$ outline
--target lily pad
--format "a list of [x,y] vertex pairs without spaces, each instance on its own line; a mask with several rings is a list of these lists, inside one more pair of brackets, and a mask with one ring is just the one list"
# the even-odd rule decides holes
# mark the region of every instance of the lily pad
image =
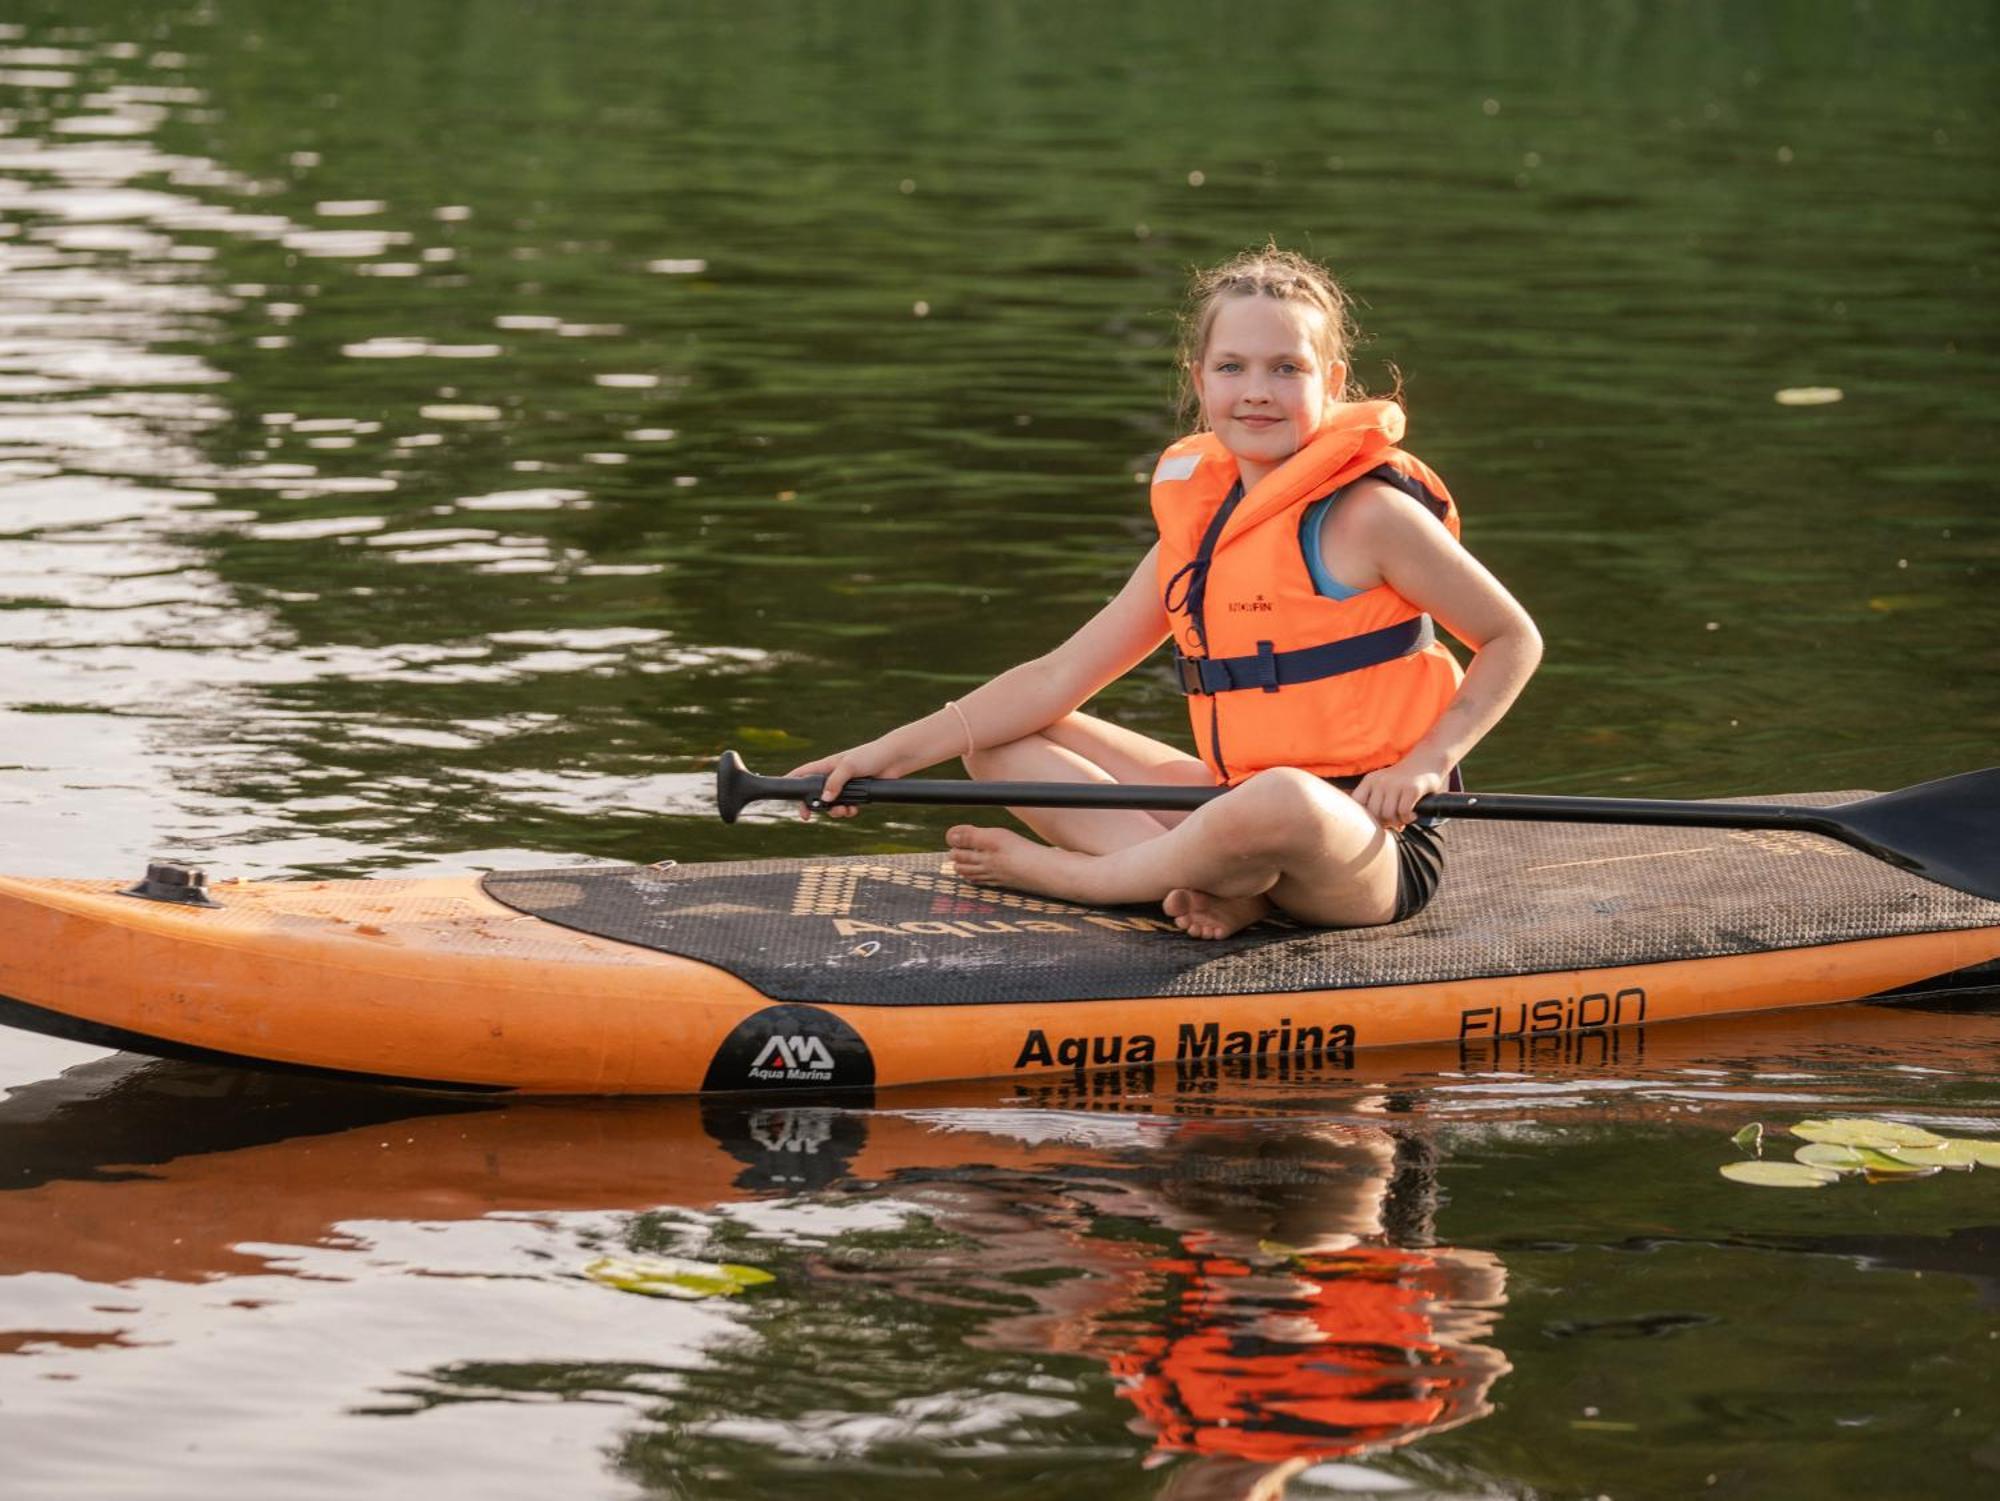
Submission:
[[1937,1166],[1907,1161],[1901,1157],[1867,1147],[1854,1148],[1860,1157],[1863,1171],[1871,1180],[1879,1178],[1927,1176],[1934,1174],[1939,1170]]
[[1887,1154],[1900,1161],[1917,1165],[1956,1170],[1969,1170],[1977,1166],[1978,1158],[1970,1148],[1970,1143],[1948,1140],[1944,1145],[1936,1147],[1897,1147]]
[[1947,1139],[1922,1128],[1895,1122],[1867,1119],[1841,1119],[1837,1120],[1806,1120],[1791,1127],[1791,1134],[1804,1140],[1880,1150],[1893,1147],[1942,1146]]
[[1842,1174],[1862,1172],[1865,1167],[1861,1155],[1855,1148],[1829,1143],[1813,1142],[1795,1150],[1794,1157],[1800,1163]]
[[773,1274],[757,1268],[729,1263],[706,1263],[687,1259],[659,1257],[600,1257],[583,1267],[584,1276],[620,1291],[686,1300],[738,1295],[747,1288],[774,1282]]
[[1732,1144],[1745,1151],[1760,1152],[1764,1129],[1760,1122],[1753,1122],[1739,1130],[1731,1138]]
[[1788,1188],[1820,1188],[1837,1181],[1840,1174],[1833,1170],[1795,1162],[1761,1161],[1740,1161],[1722,1165],[1720,1169],[1722,1175],[1735,1181],[1761,1186]]
[[2000,1140],[1988,1140],[1965,1138],[1949,1138],[1947,1144],[1965,1149],[1977,1164],[1984,1167],[2000,1168]]
[[788,750],[807,746],[810,742],[786,729],[757,726],[738,726],[734,732],[734,737],[738,743],[760,750]]

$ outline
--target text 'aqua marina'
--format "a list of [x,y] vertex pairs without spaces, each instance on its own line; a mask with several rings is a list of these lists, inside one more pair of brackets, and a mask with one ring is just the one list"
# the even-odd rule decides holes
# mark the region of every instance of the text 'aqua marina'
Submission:
[[[1315,1057],[1356,1047],[1355,1029],[1349,1024],[1295,1026],[1287,1017],[1274,1026],[1255,1029],[1224,1030],[1217,1021],[1180,1023],[1173,1039],[1172,1061],[1185,1062],[1227,1058],[1294,1055]],[[1152,1033],[1056,1035],[1037,1027],[1028,1031],[1013,1067],[1067,1067],[1079,1070],[1152,1062],[1160,1057],[1160,1040]]]

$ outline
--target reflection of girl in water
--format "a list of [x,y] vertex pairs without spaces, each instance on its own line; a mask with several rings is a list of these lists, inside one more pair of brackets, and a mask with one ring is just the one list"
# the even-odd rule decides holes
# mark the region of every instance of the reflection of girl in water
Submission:
[[1434,1184],[1430,1165],[1375,1128],[1343,1126],[1247,1131],[1239,1124],[1182,1128],[1179,1159],[1162,1185],[1163,1219],[1177,1222],[1178,1254],[1156,1258],[1151,1267],[1164,1303],[1156,1329],[1109,1356],[1108,1365],[1154,1438],[1155,1454],[1185,1453],[1204,1457],[1179,1471],[1163,1494],[1179,1497],[1282,1493],[1283,1479],[1317,1461],[1392,1447],[1487,1414],[1487,1389],[1509,1367],[1501,1354],[1486,1343],[1505,1273],[1489,1253],[1383,1242],[1384,1217],[1394,1199],[1399,1218],[1412,1212],[1427,1228]]
[[1263,1268],[1216,1250],[1196,1231],[1183,1237],[1186,1256],[1154,1262],[1173,1299],[1157,1333],[1142,1337],[1107,1362],[1155,1440],[1155,1453],[1185,1453],[1300,1468],[1312,1461],[1397,1445],[1486,1414],[1485,1390],[1508,1367],[1497,1351],[1476,1342],[1489,1332],[1490,1319],[1468,1314],[1467,1301],[1494,1302],[1503,1280],[1497,1261],[1484,1253],[1377,1246],[1325,1253],[1301,1252]]
[[1006,1207],[957,1183],[940,1196],[918,1195],[946,1223],[970,1227],[981,1244],[973,1281],[1017,1267],[1057,1265],[1084,1273],[1037,1291],[1035,1312],[989,1322],[980,1343],[995,1348],[1083,1354],[1103,1362],[1154,1445],[1150,1463],[1188,1454],[1160,1494],[1176,1498],[1277,1497],[1287,1479],[1320,1461],[1393,1447],[1488,1414],[1487,1392],[1509,1363],[1486,1341],[1504,1290],[1504,1268],[1490,1253],[1429,1245],[1434,1178],[1422,1147],[1369,1125],[1152,1120],[1146,1142],[1115,1157],[1112,1171],[1067,1179],[1053,1196],[1016,1195]]

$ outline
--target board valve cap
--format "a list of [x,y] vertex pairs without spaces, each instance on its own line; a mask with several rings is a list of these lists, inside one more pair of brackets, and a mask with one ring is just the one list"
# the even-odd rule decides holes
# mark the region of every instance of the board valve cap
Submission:
[[124,890],[121,894],[141,899],[212,908],[221,906],[208,895],[206,874],[198,868],[172,861],[151,861],[148,865],[145,877],[140,883]]

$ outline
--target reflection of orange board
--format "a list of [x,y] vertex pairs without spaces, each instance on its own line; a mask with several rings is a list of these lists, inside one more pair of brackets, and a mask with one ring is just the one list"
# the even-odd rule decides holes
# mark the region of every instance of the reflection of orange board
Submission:
[[[1652,1027],[1481,1048],[1391,1049],[1319,1066],[1153,1067],[1005,1082],[959,1081],[876,1094],[872,1109],[785,1098],[488,1101],[416,1095],[123,1059],[93,1063],[65,1077],[47,1103],[33,1086],[0,1102],[10,1170],[0,1222],[0,1276],[50,1270],[104,1284],[149,1277],[193,1281],[261,1268],[264,1256],[241,1247],[327,1244],[351,1221],[463,1221],[493,1214],[699,1209],[854,1185],[906,1199],[921,1181],[961,1184],[968,1171],[1109,1190],[1132,1182],[1129,1171],[1080,1175],[1073,1169],[1137,1161],[1173,1179],[1209,1229],[1231,1222],[1226,1206],[1272,1180],[1257,1175],[1275,1159],[1325,1158],[1326,1179],[1307,1194],[1266,1194],[1308,1218],[1259,1221],[1240,1232],[1298,1245],[1322,1231],[1375,1234],[1379,1189],[1394,1166],[1394,1140],[1364,1122],[1409,1126],[1381,1104],[1408,1086],[1431,1088],[1446,1070],[1473,1084],[1487,1071],[1577,1088],[1564,1095],[1564,1122],[1681,1120],[1689,1069],[1750,1071],[1777,1057],[1812,1070],[1822,1106],[1839,1104],[1826,1085],[1851,1055],[1861,1079],[1886,1056],[1953,1078],[1988,1072],[2000,1040],[2000,1014],[1860,1007],[1726,1019],[1704,1027]],[[1480,1122],[1542,1118],[1550,1096],[1544,1089],[1518,1097],[1486,1096]],[[1610,1064],[1621,1079],[1671,1080],[1672,1090],[1590,1093]],[[1249,1136],[1216,1116],[1265,1119]],[[1010,1195],[1010,1214],[1037,1196]]]
[[[1685,1122],[1690,1085],[1713,1091],[1702,1131],[1719,1144],[1736,1109],[1764,1109],[1768,1061],[1779,1058],[1820,1110],[1870,1103],[1886,1056],[1949,1079],[1987,1072],[2000,1044],[2000,1011],[1857,1006],[1533,1039],[1484,1048],[1383,1049],[1313,1066],[1148,1067],[880,1091],[871,1107],[787,1097],[500,1101],[341,1086],[226,1069],[105,1058],[1,1098],[0,1277],[50,1273],[88,1285],[37,1303],[34,1328],[0,1329],[0,1349],[142,1346],[163,1339],[155,1308],[179,1306],[160,1281],[203,1285],[203,1326],[289,1295],[270,1278],[424,1276],[455,1270],[455,1241],[394,1233],[502,1216],[539,1222],[495,1237],[536,1257],[513,1268],[540,1279],[574,1276],[606,1249],[604,1213],[642,1212],[622,1243],[746,1261],[780,1278],[728,1310],[753,1368],[796,1360],[799,1306],[841,1303],[860,1321],[946,1319],[970,1349],[1080,1358],[1104,1371],[1157,1451],[1291,1464],[1416,1440],[1485,1415],[1506,1370],[1508,1271],[1496,1253],[1452,1241],[1435,1216],[1463,1123],[1546,1122],[1556,1093],[1565,1130],[1535,1171],[1552,1181],[1584,1184],[1661,1161],[1659,1125]],[[1977,1245],[1889,1234],[1854,1247],[1886,1265],[1983,1273]],[[868,1239],[865,1254],[827,1254],[845,1207],[866,1204],[933,1228],[921,1236]],[[730,1205],[777,1199],[790,1214],[731,1216]],[[745,1234],[708,1240],[709,1226],[731,1219]],[[420,1369],[409,1384],[445,1386],[449,1377]],[[872,1369],[877,1390],[902,1367]]]
[[[545,905],[559,906],[571,886],[619,879],[665,934],[624,942],[501,905],[474,879],[222,884],[216,909],[131,898],[108,882],[0,879],[0,1021],[132,1051],[297,1067],[434,1086],[557,1093],[656,1093],[883,1084],[1121,1066],[1342,1055],[1357,1047],[1440,1041],[1485,1047],[1511,1039],[1843,1001],[1934,982],[2000,959],[2000,909],[1841,853],[1793,876],[1803,897],[1773,936],[1749,939],[1675,888],[1620,909],[1597,868],[1628,857],[1542,862],[1547,890],[1502,886],[1458,896],[1399,929],[1337,934],[1276,930],[1268,938],[1218,951],[1136,918],[941,886],[934,858],[856,862],[891,899],[949,915],[896,924],[891,909],[792,901],[775,914],[723,896],[777,871],[786,894],[841,862],[702,867],[654,878],[638,871],[548,873],[540,879]],[[1563,963],[1498,961],[1540,922],[1536,902],[1569,900]],[[1660,852],[1697,887],[1763,851],[1693,847]],[[1393,944],[1459,975],[1388,983],[1357,978]],[[666,951],[684,930],[713,945],[749,910],[744,963]],[[1074,951],[1080,974],[1094,942],[1098,979],[1065,993],[1062,955]],[[1168,976],[1152,993],[1104,993],[1123,974]],[[776,983],[759,969],[782,940],[800,945]],[[1126,971],[1102,961],[1115,942],[1155,967]],[[1737,898],[1768,910],[1769,890],[1754,887]]]

